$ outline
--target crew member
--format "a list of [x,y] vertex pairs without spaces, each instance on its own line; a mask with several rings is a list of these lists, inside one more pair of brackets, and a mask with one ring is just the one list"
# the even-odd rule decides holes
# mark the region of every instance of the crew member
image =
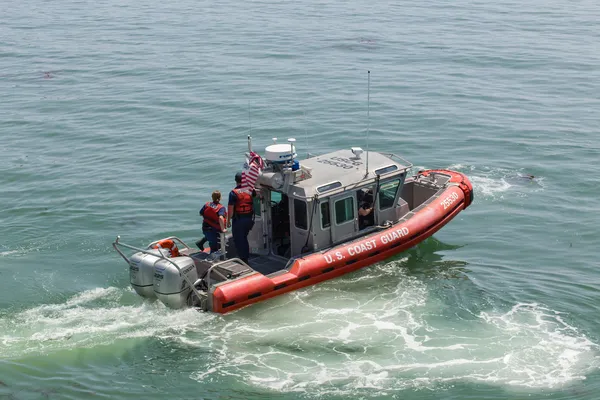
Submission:
[[362,202],[358,210],[359,218],[359,231],[367,227],[374,225],[373,200],[373,196],[370,192],[365,193],[363,199],[362,197]]
[[242,174],[238,172],[235,176],[236,186],[230,193],[229,197],[227,219],[227,227],[232,226],[232,231],[234,242],[238,256],[241,260],[248,264],[249,252],[249,245],[247,237],[254,224],[253,199],[256,195],[256,191],[253,189],[242,188]]
[[211,253],[219,250],[220,244],[220,233],[226,231],[226,221],[227,215],[225,207],[220,203],[221,197],[221,193],[217,190],[212,193],[212,202],[207,202],[198,213],[204,218],[202,228],[204,234],[210,245]]

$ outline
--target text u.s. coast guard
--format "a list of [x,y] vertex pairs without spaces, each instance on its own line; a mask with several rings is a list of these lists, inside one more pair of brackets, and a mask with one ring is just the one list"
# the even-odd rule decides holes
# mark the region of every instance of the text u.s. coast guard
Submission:
[[393,242],[409,235],[409,230],[406,226],[392,231],[384,233],[378,238],[369,240],[365,242],[355,244],[351,244],[338,251],[327,253],[323,255],[325,260],[328,264],[337,261],[344,259],[347,255],[351,257],[375,249],[380,245],[384,245]]

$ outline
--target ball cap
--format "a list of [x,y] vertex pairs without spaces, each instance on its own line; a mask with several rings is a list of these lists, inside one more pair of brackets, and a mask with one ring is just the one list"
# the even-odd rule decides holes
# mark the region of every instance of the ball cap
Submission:
[[237,183],[241,183],[242,181],[242,174],[241,172],[237,172],[235,176],[235,180]]

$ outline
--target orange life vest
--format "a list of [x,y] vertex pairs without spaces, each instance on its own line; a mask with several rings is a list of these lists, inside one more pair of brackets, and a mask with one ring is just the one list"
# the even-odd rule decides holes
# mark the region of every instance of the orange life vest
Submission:
[[153,248],[158,249],[165,249],[169,250],[170,254],[170,257],[176,257],[180,256],[178,248],[174,241],[170,239],[166,239],[160,241],[153,246]]
[[219,232],[221,232],[221,226],[219,220],[219,214],[220,210],[225,208],[223,205],[210,202],[206,202],[203,213],[204,222],[205,222],[210,226]]
[[237,200],[235,204],[234,213],[239,216],[242,215],[252,215],[253,211],[253,206],[252,191],[247,189],[237,188],[232,190],[237,195]]

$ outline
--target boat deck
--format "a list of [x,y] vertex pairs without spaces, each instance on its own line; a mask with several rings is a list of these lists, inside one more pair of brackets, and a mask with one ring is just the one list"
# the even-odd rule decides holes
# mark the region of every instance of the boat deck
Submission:
[[270,274],[284,269],[286,265],[288,260],[281,257],[270,255],[263,256],[259,255],[253,255],[251,254],[249,258],[249,264],[255,271],[259,272],[264,275],[268,275]]

